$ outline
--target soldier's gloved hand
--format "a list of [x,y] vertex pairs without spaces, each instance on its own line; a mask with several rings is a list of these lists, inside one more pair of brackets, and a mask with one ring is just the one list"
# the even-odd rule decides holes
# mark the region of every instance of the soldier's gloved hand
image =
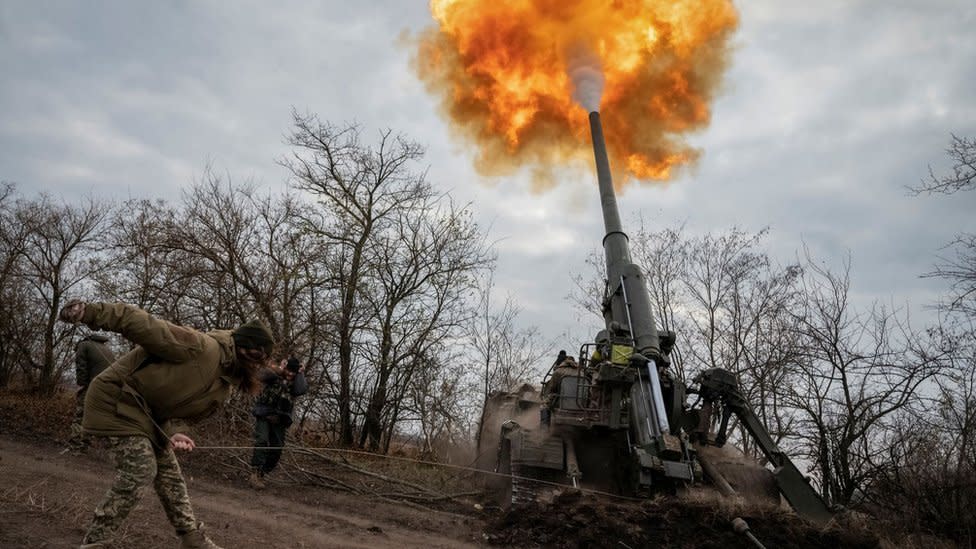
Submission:
[[59,315],[60,320],[70,323],[77,324],[83,317],[85,310],[85,302],[77,299],[71,300],[60,310]]
[[191,437],[181,433],[176,433],[170,437],[170,441],[173,447],[178,450],[191,451],[195,448],[195,443]]

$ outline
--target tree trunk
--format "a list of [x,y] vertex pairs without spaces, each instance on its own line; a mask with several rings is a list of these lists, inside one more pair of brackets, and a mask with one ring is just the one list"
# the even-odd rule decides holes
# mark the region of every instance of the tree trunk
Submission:
[[364,429],[368,443],[368,450],[375,452],[379,450],[380,445],[383,432],[382,417],[382,412],[386,403],[388,374],[383,372],[379,383],[371,398],[367,409],[365,418]]
[[54,373],[55,366],[54,361],[54,348],[55,344],[54,339],[55,317],[50,315],[45,327],[44,340],[43,359],[41,365],[38,387],[39,392],[46,395],[53,394],[56,384]]
[[354,312],[363,251],[371,228],[367,226],[355,246],[344,293],[339,326],[339,346],[340,380],[339,403],[340,425],[340,444],[350,448],[354,442],[354,438],[351,408],[351,398],[352,344],[353,337],[352,320]]

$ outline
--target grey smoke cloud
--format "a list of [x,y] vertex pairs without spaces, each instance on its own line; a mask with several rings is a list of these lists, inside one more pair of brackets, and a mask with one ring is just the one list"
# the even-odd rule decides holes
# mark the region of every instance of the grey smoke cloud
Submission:
[[573,98],[589,112],[599,110],[605,80],[598,58],[590,54],[583,54],[571,59],[567,72],[573,83],[574,87]]

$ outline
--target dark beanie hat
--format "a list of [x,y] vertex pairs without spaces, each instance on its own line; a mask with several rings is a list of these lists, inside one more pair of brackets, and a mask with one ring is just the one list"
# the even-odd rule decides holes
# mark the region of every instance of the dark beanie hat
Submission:
[[256,319],[243,324],[232,332],[235,345],[245,348],[259,349],[263,350],[266,354],[270,355],[274,344],[274,340],[270,331],[264,323],[260,319]]

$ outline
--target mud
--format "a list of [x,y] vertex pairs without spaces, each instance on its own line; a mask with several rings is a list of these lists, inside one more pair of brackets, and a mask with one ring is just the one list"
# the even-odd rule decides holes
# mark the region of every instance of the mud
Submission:
[[487,541],[496,546],[532,548],[537,547],[574,549],[659,547],[720,549],[737,548],[754,548],[750,541],[733,531],[730,520],[739,515],[748,522],[754,535],[767,547],[815,548],[830,547],[865,549],[882,547],[880,542],[874,535],[847,531],[840,524],[822,529],[799,519],[791,513],[771,507],[746,508],[739,506],[717,505],[713,502],[660,499],[642,502],[610,501],[596,496],[568,493],[560,496],[549,506],[518,506],[496,517],[487,527]]

